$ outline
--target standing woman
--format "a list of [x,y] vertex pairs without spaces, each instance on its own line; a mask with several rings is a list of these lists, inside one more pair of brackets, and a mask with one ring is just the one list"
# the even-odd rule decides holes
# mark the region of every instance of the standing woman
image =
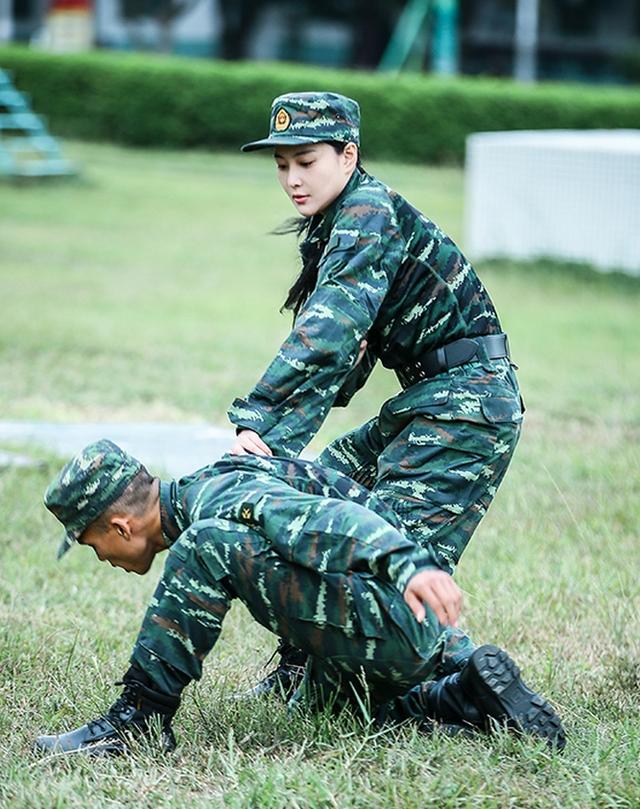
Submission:
[[505,473],[519,436],[522,418],[521,400],[506,340],[490,297],[470,264],[450,238],[398,194],[365,172],[359,164],[359,108],[357,102],[332,92],[283,94],[273,101],[269,137],[242,146],[243,151],[270,148],[274,153],[279,181],[300,215],[302,269],[284,303],[294,314],[294,327],[260,380],[245,398],[235,400],[228,413],[238,432],[232,452],[297,456],[315,435],[333,406],[344,406],[365,383],[377,360],[395,372],[402,390],[384,404],[376,417],[330,444],[318,459],[321,464],[340,470],[365,485],[396,511],[412,539],[433,551],[442,570],[452,573],[472,534],[487,509]]

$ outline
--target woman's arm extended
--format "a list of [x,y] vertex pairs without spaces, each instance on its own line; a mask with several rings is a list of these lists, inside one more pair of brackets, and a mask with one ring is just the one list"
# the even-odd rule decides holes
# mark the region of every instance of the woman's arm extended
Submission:
[[[403,241],[388,210],[369,204],[364,222],[355,223],[351,206],[338,216],[321,262],[318,284],[297,319],[293,329],[262,377],[246,398],[234,400],[228,417],[238,427],[254,431],[275,454],[295,457],[301,452],[321,426],[347,377],[355,366],[361,345],[376,318],[401,260]],[[346,228],[346,224],[357,224],[356,228]]]

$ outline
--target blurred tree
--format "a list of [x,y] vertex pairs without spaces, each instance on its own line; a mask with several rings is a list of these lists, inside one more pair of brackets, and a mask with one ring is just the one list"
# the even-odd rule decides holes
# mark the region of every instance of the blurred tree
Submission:
[[406,3],[406,0],[321,0],[307,0],[306,4],[308,14],[317,18],[340,20],[346,22],[354,33],[353,40],[352,63],[354,67],[372,68],[377,67],[394,29],[399,15]]
[[[400,12],[407,0],[294,0],[220,0],[219,9],[222,21],[221,47],[220,54],[222,58],[235,60],[249,57],[248,47],[260,15],[268,6],[281,6],[291,28],[290,39],[300,35],[300,28],[308,19],[341,21],[347,23],[353,34],[352,65],[358,67],[377,67]],[[145,2],[145,0],[126,0],[132,2]]]
[[267,4],[262,0],[220,0],[218,6],[222,22],[221,49],[219,54],[221,58],[229,60],[238,60],[248,57],[247,46],[259,14]]
[[174,19],[190,11],[200,0],[121,0],[121,14],[128,26],[131,38],[137,48],[143,48],[144,46],[136,25],[145,20],[151,20],[157,23],[159,32],[158,43],[158,50],[165,52],[170,52],[172,47],[172,30]]
[[640,83],[640,39],[630,42],[625,50],[620,53],[616,61],[616,65],[622,75],[628,80],[635,83]]

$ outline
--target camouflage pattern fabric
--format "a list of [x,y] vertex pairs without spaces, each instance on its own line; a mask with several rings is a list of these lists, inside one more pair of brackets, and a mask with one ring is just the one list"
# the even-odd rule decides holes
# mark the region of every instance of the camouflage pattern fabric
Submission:
[[[281,485],[283,496],[294,496],[298,493],[357,504],[372,510],[397,530],[403,527],[396,513],[367,489],[351,480],[338,470],[324,469],[311,461],[259,456],[226,456],[216,462],[178,480],[160,482],[160,502],[162,529],[167,546],[171,546],[178,536],[197,521],[214,517],[245,522],[244,514],[253,514],[268,493]],[[428,551],[422,555],[433,567],[437,566],[434,556]],[[288,508],[285,503],[282,514],[283,526],[288,518]]]
[[359,105],[354,100],[339,94],[328,92],[285,93],[272,101],[269,137],[246,144],[240,150],[247,152],[282,145],[300,145],[328,141],[352,142],[359,146],[359,134],[360,116]]
[[75,543],[84,530],[114,502],[143,468],[142,464],[111,441],[103,439],[87,446],[66,464],[48,487],[44,499],[45,505],[65,527],[65,536],[58,550],[58,560]]
[[[339,571],[349,565],[362,566],[374,574],[393,579],[402,593],[409,578],[419,569],[435,566],[432,553],[419,547],[396,528],[398,521],[376,497],[337,472],[327,474],[309,462],[242,456],[236,456],[217,463],[176,484],[167,491],[166,483],[161,483],[160,496],[163,532],[168,530],[171,511],[175,522],[177,514],[173,502],[180,503],[182,524],[190,526],[205,519],[216,518],[253,527],[269,536],[282,557],[292,563],[313,569],[321,566],[328,571]],[[377,526],[381,536],[368,536],[366,544],[352,548],[351,537],[362,524]],[[386,520],[377,515],[372,523],[370,512],[375,509],[386,515]],[[363,559],[353,554],[367,554]],[[307,491],[298,489],[301,482]],[[183,503],[187,505],[187,516],[183,509]]]
[[413,386],[384,404],[378,416],[330,444],[317,459],[321,465],[339,470],[370,487],[373,493],[398,515],[407,534],[424,548],[432,550],[440,567],[452,574],[475,529],[487,510],[508,467],[520,434],[522,415],[516,379],[508,360],[485,360],[452,369],[447,373]]
[[[314,217],[308,238],[300,246],[305,257],[315,253],[319,273],[316,287],[299,314],[289,336],[253,390],[244,399],[236,399],[229,410],[229,418],[236,426],[256,430],[276,455],[297,456],[316,433],[344,387],[352,393],[363,385],[378,358],[386,368],[399,369],[432,349],[459,338],[501,333],[500,323],[490,299],[472,267],[452,241],[432,222],[426,219],[403,198],[367,174],[357,169],[340,197],[320,217]],[[360,366],[354,367],[363,337],[369,341],[368,357]],[[491,396],[490,385],[483,393]],[[343,395],[339,403],[348,403]]]
[[[430,610],[424,622],[419,625],[401,596],[407,581],[415,571],[432,564],[428,554],[368,507],[336,497],[305,492],[268,473],[270,469],[310,488],[337,494],[346,480],[334,473],[325,474],[312,464],[253,458],[227,459],[179,483],[163,484],[161,491],[163,529],[170,540],[180,523],[197,514],[201,515],[172,544],[163,576],[147,612],[131,660],[148,674],[162,690],[178,694],[191,680],[200,678],[204,659],[216,643],[232,599],[240,598],[259,623],[309,654],[305,687],[295,700],[311,707],[342,704],[367,697],[377,704],[386,701],[431,676],[440,676],[469,657],[474,647],[463,632],[439,625]],[[203,517],[218,511],[228,516]],[[361,489],[349,481],[349,491]],[[252,481],[251,469],[259,471]],[[364,500],[375,501],[367,492]]]
[[[500,333],[500,322],[490,298],[474,270],[452,240],[399,195],[366,173],[357,169],[341,196],[323,214],[313,218],[308,238],[300,245],[303,258],[318,265],[318,282],[299,314],[290,334],[254,389],[244,398],[235,400],[228,413],[236,427],[256,430],[277,455],[297,456],[318,430],[333,405],[345,405],[364,384],[378,360],[397,373],[426,352],[457,339]],[[507,360],[490,360],[481,348],[476,360],[414,385],[387,402],[378,417],[333,444],[319,459],[323,465],[332,466],[365,483],[401,515],[406,530],[418,543],[435,548],[440,567],[452,572],[505,472],[516,445],[523,415],[516,377]],[[363,361],[354,367],[362,337],[369,341]]]

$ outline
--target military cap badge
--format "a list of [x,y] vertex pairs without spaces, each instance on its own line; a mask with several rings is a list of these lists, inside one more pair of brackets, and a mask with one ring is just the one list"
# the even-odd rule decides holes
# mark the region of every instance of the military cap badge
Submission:
[[275,116],[275,125],[274,127],[277,132],[281,132],[287,130],[291,122],[291,118],[289,114],[285,109],[281,107],[277,112]]

